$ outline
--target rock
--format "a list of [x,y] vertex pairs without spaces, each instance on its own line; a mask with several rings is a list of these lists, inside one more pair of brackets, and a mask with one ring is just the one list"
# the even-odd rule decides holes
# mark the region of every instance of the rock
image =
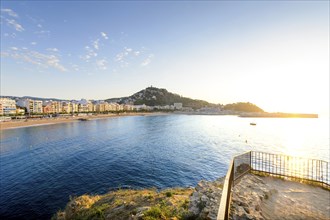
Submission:
[[246,213],[250,214],[250,211],[248,207],[243,207]]
[[196,218],[205,219],[215,220],[217,217],[218,209],[220,204],[220,200],[222,193],[222,188],[223,180],[222,178],[220,179],[212,182],[204,181],[200,181],[197,185],[195,189],[196,190],[192,195],[190,198],[190,203],[189,210]]
[[148,206],[143,206],[145,207],[140,207],[136,208],[136,211],[137,213],[146,211],[150,209],[152,207]]
[[206,195],[202,195],[201,200],[201,201],[206,203],[209,199]]

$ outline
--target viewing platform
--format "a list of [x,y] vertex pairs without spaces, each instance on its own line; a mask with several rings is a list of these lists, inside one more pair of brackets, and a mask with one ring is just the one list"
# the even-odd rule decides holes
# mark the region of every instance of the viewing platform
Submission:
[[230,164],[223,186],[219,210],[218,209],[217,220],[236,219],[330,219],[330,204],[329,200],[330,196],[330,171],[329,162],[277,154],[273,154],[261,152],[251,151],[234,157]]

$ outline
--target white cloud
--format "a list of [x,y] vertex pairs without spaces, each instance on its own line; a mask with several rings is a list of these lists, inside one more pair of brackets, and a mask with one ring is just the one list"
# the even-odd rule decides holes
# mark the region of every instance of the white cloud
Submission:
[[97,50],[99,49],[99,39],[96,40],[92,42],[93,47]]
[[38,24],[37,27],[42,28],[42,25],[40,24]]
[[124,47],[122,51],[117,54],[114,59],[114,61],[119,63],[121,67],[125,67],[129,65],[130,65],[131,60],[133,62],[140,62],[141,66],[146,66],[150,64],[152,59],[154,55],[152,54],[151,54],[147,57],[144,56],[144,58],[143,62],[139,61],[136,60],[140,58],[136,58],[139,56],[140,56],[145,53],[144,48],[142,48],[142,51],[136,50],[135,50],[132,48],[128,47]]
[[152,59],[154,56],[155,55],[151,54],[141,63],[141,66],[147,66],[151,63]]
[[98,68],[98,69],[102,70],[106,70],[107,68],[106,64],[107,66],[107,61],[104,59],[100,59],[102,60],[98,60],[97,59],[96,64]]
[[6,19],[7,25],[8,25],[12,27],[17,31],[21,32],[25,30],[23,27],[23,26],[18,23],[13,19]]
[[102,32],[101,33],[102,37],[106,40],[108,39],[108,37],[106,33]]
[[34,45],[38,44],[36,43],[38,42],[32,42],[29,44]]
[[60,51],[56,48],[48,48],[47,51],[55,52],[59,52]]
[[53,55],[46,57],[47,58],[46,63],[47,61],[48,66],[53,67],[63,72],[67,71],[67,69],[63,66],[60,64],[60,61],[58,57]]
[[115,61],[120,62],[124,62],[124,59],[130,55],[131,53],[135,53],[135,51],[131,48],[127,48],[125,47],[123,51],[117,54],[115,58]]
[[79,57],[87,62],[90,62],[90,59],[98,56],[98,54],[89,46],[85,46],[85,49],[87,53],[86,55],[81,56]]
[[8,52],[2,52],[1,55],[5,57],[10,57],[15,59],[20,60],[45,68],[53,68],[58,70],[62,72],[66,72],[67,70],[60,62],[60,60],[58,56],[45,54],[35,51],[31,51],[27,49],[21,50],[17,48],[17,50],[15,50]]
[[73,64],[72,67],[75,71],[79,71],[79,66],[75,64]]
[[16,13],[11,9],[1,9],[1,12],[8,14],[9,16],[16,17],[17,19],[18,15],[17,13]]
[[116,61],[120,62],[123,61],[124,58],[127,54],[128,56],[128,53],[120,52],[122,53],[118,53],[115,58],[115,62]]
[[51,32],[48,30],[42,30],[38,31],[35,31],[34,34],[35,34],[39,37],[41,37],[41,38],[49,36]]
[[18,48],[16,47],[11,47],[11,50],[18,50]]
[[90,62],[91,59],[97,57],[98,55],[97,51],[101,49],[102,43],[99,42],[102,42],[102,38],[107,39],[109,38],[105,32],[100,32],[101,36],[102,36],[101,40],[99,39],[98,39],[91,41],[90,45],[85,46],[86,54],[84,55],[82,55],[79,57],[87,62]]

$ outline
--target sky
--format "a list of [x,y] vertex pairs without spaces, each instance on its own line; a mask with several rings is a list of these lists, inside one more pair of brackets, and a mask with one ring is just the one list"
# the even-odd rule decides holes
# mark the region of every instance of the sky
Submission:
[[149,86],[163,88],[183,96],[223,104],[238,102],[251,102],[270,112],[329,113],[329,1],[159,1],[155,2],[143,1],[1,1],[1,95],[48,97],[66,99],[79,99],[83,98],[97,100],[131,95]]

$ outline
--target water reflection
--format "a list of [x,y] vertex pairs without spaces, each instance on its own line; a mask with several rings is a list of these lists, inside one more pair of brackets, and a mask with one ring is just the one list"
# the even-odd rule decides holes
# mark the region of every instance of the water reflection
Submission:
[[[133,187],[156,187],[161,188],[177,186],[192,186],[202,179],[212,180],[226,174],[228,165],[232,157],[243,152],[251,150],[299,155],[326,160],[329,158],[329,130],[327,124],[320,119],[269,119],[261,118],[253,119],[228,116],[203,116],[169,115],[168,116],[128,117],[104,119],[100,120],[15,129],[2,131],[1,140],[0,163],[1,175],[0,182],[1,186],[0,197],[0,216],[14,219],[20,216],[30,216],[30,219],[47,219],[53,213],[66,204],[70,195],[80,195],[84,193],[103,193],[118,186],[129,185]],[[249,126],[252,119],[258,126]]]

